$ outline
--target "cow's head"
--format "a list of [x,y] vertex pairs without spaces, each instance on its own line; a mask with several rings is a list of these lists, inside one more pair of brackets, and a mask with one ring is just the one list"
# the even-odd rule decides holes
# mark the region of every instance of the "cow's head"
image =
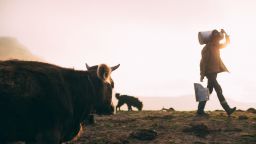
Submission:
[[114,107],[112,103],[112,92],[114,87],[114,83],[111,77],[111,73],[115,70],[121,65],[119,64],[113,67],[110,67],[105,64],[101,64],[96,66],[92,66],[90,67],[87,63],[86,66],[91,78],[91,82],[93,86],[93,94],[95,98],[94,105],[94,109],[97,114],[113,114],[114,110]]

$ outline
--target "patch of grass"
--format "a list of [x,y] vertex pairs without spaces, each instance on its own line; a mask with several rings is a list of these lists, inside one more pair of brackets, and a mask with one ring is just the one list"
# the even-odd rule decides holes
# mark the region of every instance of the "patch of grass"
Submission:
[[241,134],[241,135],[239,139],[239,142],[242,143],[250,144],[251,143],[256,143],[256,134],[252,134],[245,133]]
[[[125,111],[121,111],[116,114],[109,116],[95,116],[96,123],[94,125],[85,127],[85,130],[79,139],[70,143],[77,144],[83,143],[88,144],[129,144],[152,144],[156,143],[167,144],[191,144],[195,143],[218,144],[226,143],[233,144],[250,144],[255,143],[256,137],[256,118],[255,114],[247,112],[237,112],[232,115],[232,117],[228,117],[224,111],[219,111],[209,112],[209,117],[195,117],[195,111],[188,111],[190,112],[182,111],[167,112],[159,111],[135,111],[129,112]],[[156,130],[158,134],[155,139],[147,141],[143,141],[129,137],[130,133],[137,129],[152,129]],[[207,127],[196,128],[192,126],[203,124]],[[249,118],[245,120],[239,120],[239,116],[243,116],[243,115]],[[186,133],[183,132],[184,128],[190,128],[191,131]],[[202,138],[196,135],[207,134]]]
[[203,138],[205,138],[210,132],[210,131],[207,125],[206,125],[202,123],[200,124],[190,124],[192,125],[188,127],[186,126],[183,130],[183,132],[188,133],[192,133],[197,136]]
[[239,128],[228,128],[221,131],[228,132],[241,132],[243,130]]
[[201,142],[195,141],[197,142],[193,142],[193,144],[205,144],[207,143]]
[[240,120],[245,120],[249,119],[249,117],[245,115],[241,115],[237,118]]
[[176,131],[180,126],[181,125],[174,124],[170,124],[169,129]]

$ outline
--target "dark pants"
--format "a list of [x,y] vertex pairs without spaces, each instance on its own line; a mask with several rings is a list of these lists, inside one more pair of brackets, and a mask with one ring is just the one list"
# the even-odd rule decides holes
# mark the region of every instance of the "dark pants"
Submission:
[[[227,108],[223,105],[227,105],[226,101],[222,93],[222,89],[218,82],[217,81],[217,73],[214,73],[206,75],[207,79],[208,79],[208,83],[207,88],[209,89],[210,95],[213,91],[214,88],[216,92],[219,100],[221,104],[226,111]],[[200,103],[199,101],[198,110],[199,115],[200,113],[204,113],[204,108],[206,104],[206,101],[201,101]]]

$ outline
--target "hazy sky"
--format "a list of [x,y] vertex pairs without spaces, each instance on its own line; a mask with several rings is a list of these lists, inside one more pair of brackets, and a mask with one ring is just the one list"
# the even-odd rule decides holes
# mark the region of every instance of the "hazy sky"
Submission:
[[102,63],[113,65],[120,63],[120,68],[113,75],[116,85],[117,92],[139,96],[175,96],[194,95],[193,86],[193,82],[199,82],[199,66],[201,49],[204,47],[198,43],[197,32],[223,28],[230,34],[231,44],[225,49],[221,51],[224,62],[231,73],[222,73],[217,76],[223,89],[225,96],[235,100],[250,102],[256,102],[256,97],[255,93],[256,87],[256,68],[255,64],[256,60],[256,27],[256,0],[220,0],[0,0],[0,37],[7,36],[16,38],[34,54],[51,63],[66,67],[74,67],[77,69],[85,69],[85,61],[90,65]]

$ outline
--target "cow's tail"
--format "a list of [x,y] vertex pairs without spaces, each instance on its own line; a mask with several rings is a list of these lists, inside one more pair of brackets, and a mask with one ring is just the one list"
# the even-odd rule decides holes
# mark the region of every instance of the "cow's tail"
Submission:
[[118,100],[120,97],[120,93],[116,93],[115,96]]

